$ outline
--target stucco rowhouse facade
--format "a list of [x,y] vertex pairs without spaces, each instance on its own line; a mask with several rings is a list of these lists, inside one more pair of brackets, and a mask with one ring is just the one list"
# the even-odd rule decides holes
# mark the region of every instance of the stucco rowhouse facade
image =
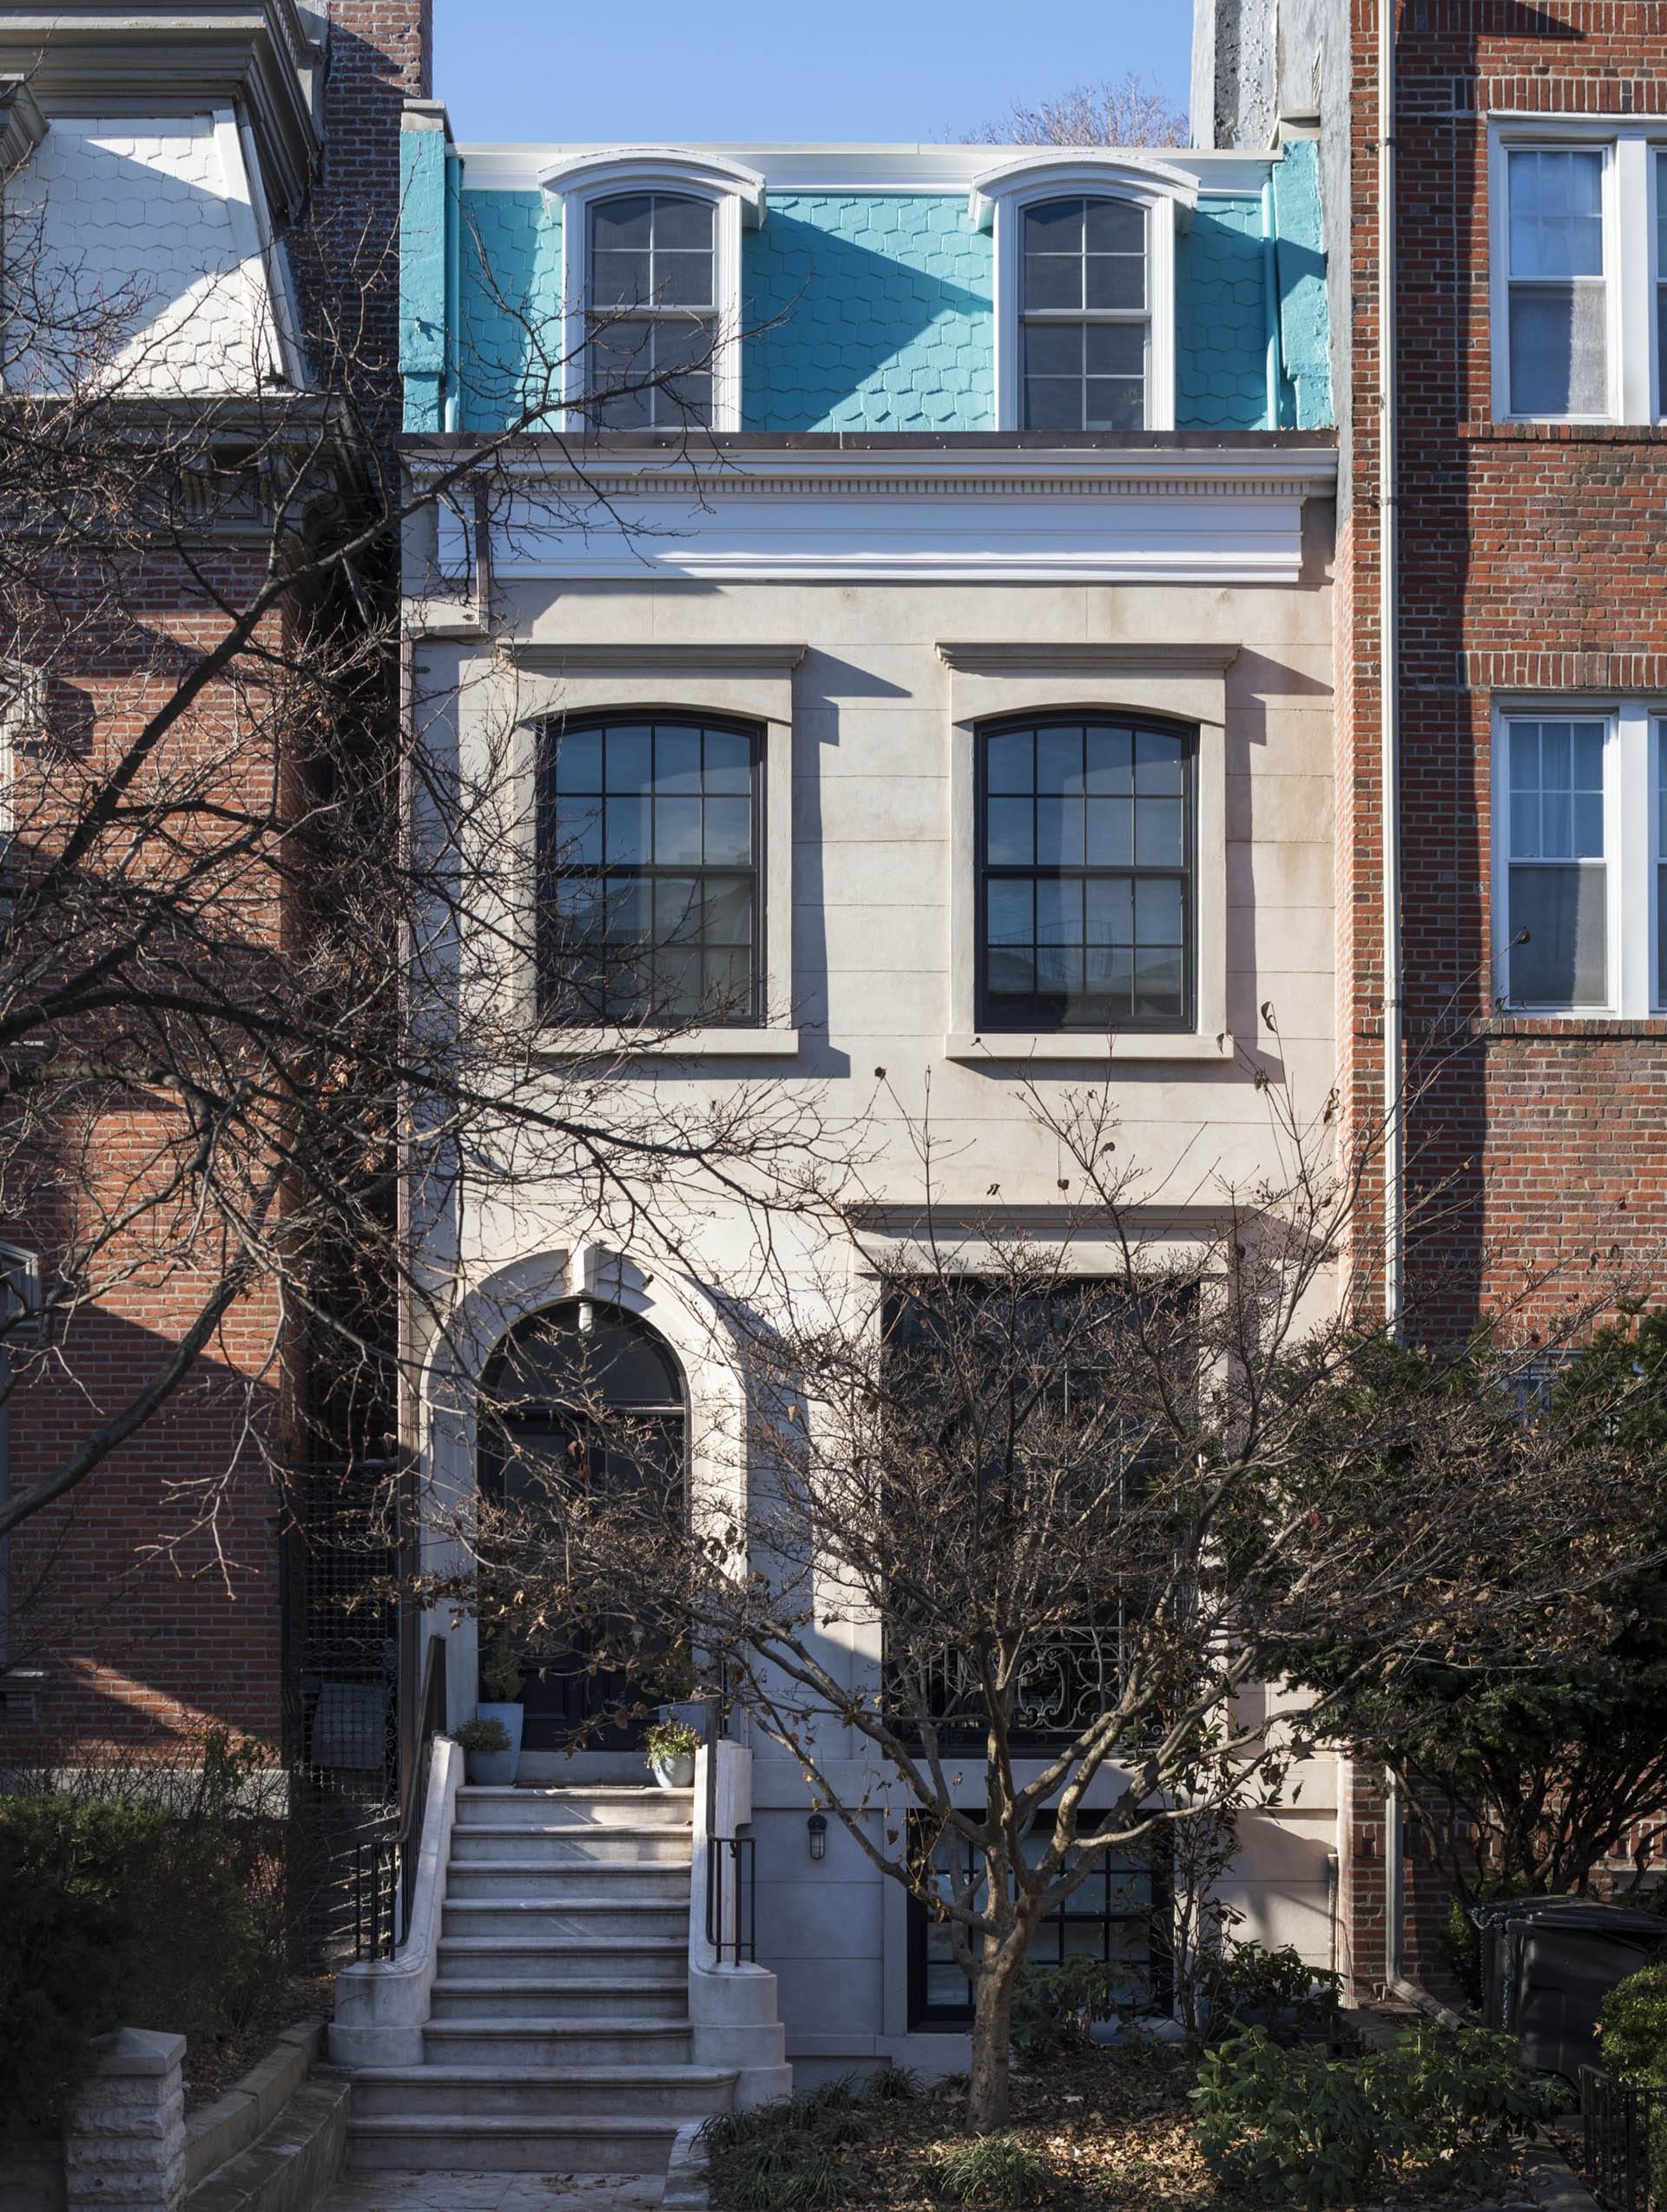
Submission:
[[[600,1054],[625,1094],[713,1096],[759,1083],[862,1124],[876,1268],[924,1202],[917,1133],[930,1108],[942,1218],[992,1211],[1044,1238],[1061,1217],[1055,1149],[1038,1134],[1024,1094],[1110,1073],[1126,1149],[1171,1201],[1171,1234],[1204,1234],[1221,1191],[1277,1172],[1265,1083],[1319,1111],[1335,1079],[1332,794],[1334,442],[1314,141],[1297,129],[1268,152],[1144,154],[990,148],[457,146],[438,105],[406,108],[402,317],[405,464],[413,482],[466,458],[541,392],[549,400],[489,471],[412,528],[405,549],[411,708],[443,760],[530,784],[549,764],[608,821],[609,858],[658,876],[669,862],[609,794],[700,797],[706,846],[681,848],[747,918],[707,935],[670,1043],[609,997],[605,963],[565,1002],[519,978],[551,1087]],[[452,1504],[475,1482],[474,1390],[503,1337],[533,1313],[591,1300],[655,1333],[687,1405],[690,1485],[728,1479],[701,1441],[741,1382],[714,1348],[711,1293],[747,1261],[751,1226],[720,1202],[682,1221],[677,1264],[519,1174],[510,1186],[458,1177],[418,1205],[441,1327],[415,1438],[430,1498]],[[751,1746],[758,1965],[774,1974],[787,2055],[802,2079],[886,2057],[937,2073],[965,2066],[967,2044],[905,1898],[833,1823],[822,1859],[807,1853],[806,1785],[761,1740]],[[1334,1762],[1318,1761],[1295,1801],[1248,1818],[1231,1889],[1248,1936],[1339,1960]],[[655,416],[659,393],[610,398],[594,319],[627,282],[708,312],[719,346],[684,419]],[[637,1754],[580,1753],[529,1696],[524,1780],[640,1774]],[[478,1697],[474,1628],[439,1613],[454,1715]],[[1061,919],[1030,878],[1058,863],[1087,903]],[[1152,870],[1133,921],[1096,918],[1124,881]],[[784,1264],[809,1285],[826,1257],[784,1233]],[[1132,833],[1096,811],[1102,789],[1137,809]]]

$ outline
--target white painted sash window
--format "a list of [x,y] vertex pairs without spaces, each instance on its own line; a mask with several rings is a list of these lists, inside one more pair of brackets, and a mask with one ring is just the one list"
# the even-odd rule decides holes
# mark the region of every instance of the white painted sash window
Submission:
[[1132,200],[1073,197],[1036,201],[1023,208],[1022,332],[1025,429],[1114,431],[1145,427],[1150,334],[1147,264],[1148,209]]
[[1491,158],[1493,412],[1499,419],[1643,423],[1667,419],[1667,255],[1663,252],[1664,178],[1667,178],[1667,122],[1657,116],[1631,123],[1575,117],[1500,122],[1494,126]]
[[1504,709],[1496,718],[1494,789],[1494,991],[1499,1007],[1507,1011],[1642,1017],[1662,1006],[1667,976],[1662,935],[1664,874],[1667,870],[1667,801],[1662,790],[1660,724],[1647,706],[1583,701]]
[[710,426],[713,416],[713,369],[719,334],[713,201],[679,194],[616,194],[591,203],[587,327],[592,418],[600,428],[639,429]]

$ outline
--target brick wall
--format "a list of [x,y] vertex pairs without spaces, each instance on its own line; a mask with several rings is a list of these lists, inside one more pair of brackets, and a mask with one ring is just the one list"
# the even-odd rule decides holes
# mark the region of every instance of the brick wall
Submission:
[[[283,1584],[280,1559],[286,1499],[273,1467],[294,1458],[295,1353],[270,1289],[259,1289],[230,1313],[188,1386],[67,1502],[25,1524],[11,1544],[15,1657],[41,1661],[48,1678],[33,1711],[0,1703],[0,1766],[75,1754],[91,1743],[142,1748],[215,1719],[277,1739],[280,1724]],[[429,88],[429,0],[335,0],[325,115],[327,152],[298,254],[314,361],[326,368],[335,332],[357,352],[359,392],[382,400],[397,423],[394,346],[400,106]],[[54,1341],[51,1371],[16,1397],[10,1422],[13,1484],[21,1489],[57,1465],[64,1451],[142,1384],[195,1313],[204,1281],[171,1265],[166,1222],[151,1225],[149,1254],[135,1246],[129,1274]],[[176,572],[157,570],[133,589],[130,622],[115,629],[82,628],[53,668],[55,694],[76,727],[77,774],[120,745],[147,713],[159,638],[191,647],[204,633],[200,607]],[[149,1171],[156,1152],[155,1107],[107,1097],[86,1106],[76,1142],[109,1186]],[[168,742],[189,747],[236,711],[230,692],[209,695]],[[272,772],[256,721],[234,764],[257,790]],[[209,570],[234,603],[251,582],[231,556],[212,556]],[[289,924],[273,895],[267,911],[242,913],[240,926],[278,936]],[[214,1525],[199,1527],[204,1483],[221,1485]],[[54,1222],[36,1216],[36,1236],[49,1246]],[[37,1196],[44,1212],[73,1201]]]
[[[1492,715],[1496,695],[1513,688],[1651,691],[1667,679],[1667,569],[1659,558],[1667,445],[1660,429],[1496,425],[1492,418],[1487,117],[1502,110],[1586,115],[1667,114],[1667,14],[1643,0],[1553,0],[1531,10],[1506,0],[1402,0],[1397,67],[1402,960],[1408,1063],[1426,1084],[1408,1128],[1408,1201],[1431,1212],[1409,1241],[1409,1323],[1415,1331],[1449,1333],[1519,1298],[1531,1328],[1618,1269],[1660,1282],[1667,1225],[1667,1023],[1499,1018],[1490,970]],[[1377,0],[1347,0],[1352,47],[1350,260],[1353,417],[1344,474],[1353,486],[1338,593],[1340,667],[1348,672],[1338,713],[1340,1038],[1357,1122],[1380,1107],[1382,1047],[1377,388]],[[1408,1864],[1407,1956],[1427,1979],[1442,1899],[1415,1859]],[[1381,1959],[1380,1897],[1361,1889],[1352,1939],[1358,1960]],[[1353,1841],[1380,1847],[1381,1807],[1362,1784]]]

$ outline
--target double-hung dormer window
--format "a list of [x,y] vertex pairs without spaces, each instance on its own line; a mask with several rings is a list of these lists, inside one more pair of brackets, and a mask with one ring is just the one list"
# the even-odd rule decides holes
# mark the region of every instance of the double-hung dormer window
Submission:
[[972,186],[968,211],[974,225],[994,232],[996,415],[998,428],[1022,431],[1117,433],[1173,428],[1175,418],[1175,235],[1196,201],[1196,178],[1163,164],[1086,148],[1029,153],[983,174]]
[[720,336],[714,203],[708,199],[656,193],[617,194],[590,204],[588,298],[586,301],[588,413],[597,426],[616,429],[673,428],[684,425],[711,426],[713,417],[713,369]]
[[1112,431],[1145,428],[1150,337],[1146,207],[1132,201],[1106,197],[1073,197],[1035,201],[1022,209],[1021,333],[1024,429]]
[[563,418],[570,430],[737,431],[741,427],[741,236],[766,217],[764,177],[721,155],[691,149],[647,147],[563,159],[539,173],[541,186],[560,207],[563,279]]

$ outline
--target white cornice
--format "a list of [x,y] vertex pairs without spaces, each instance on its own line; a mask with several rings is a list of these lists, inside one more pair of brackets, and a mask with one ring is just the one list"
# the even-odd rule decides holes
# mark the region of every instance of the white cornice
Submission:
[[[757,173],[773,193],[967,195],[978,175],[1005,162],[1037,159],[1038,148],[984,145],[820,144],[705,144],[683,150],[695,156],[733,163]],[[544,173],[562,165],[655,150],[604,144],[466,142],[459,147],[470,189],[530,190],[537,188]],[[1163,150],[1161,166],[1188,180],[1196,194],[1242,195],[1258,192],[1280,156],[1273,152],[1180,148]],[[1142,164],[1151,158],[1137,151],[1113,156]]]
[[578,189],[593,192],[616,184],[634,188],[694,188],[740,200],[745,221],[754,227],[762,221],[767,208],[765,177],[757,170],[709,150],[661,146],[634,146],[568,154],[545,164],[537,173],[538,185],[547,191],[559,195]]
[[1043,672],[1063,675],[1157,674],[1168,676],[1199,675],[1220,676],[1240,654],[1239,642],[1125,643],[1081,642],[965,642],[940,641],[935,649],[946,666],[960,673],[994,675],[1028,675]]
[[508,642],[503,648],[504,657],[529,672],[560,675],[633,674],[786,676],[800,667],[807,649],[804,642],[699,644],[626,640],[609,645]]

